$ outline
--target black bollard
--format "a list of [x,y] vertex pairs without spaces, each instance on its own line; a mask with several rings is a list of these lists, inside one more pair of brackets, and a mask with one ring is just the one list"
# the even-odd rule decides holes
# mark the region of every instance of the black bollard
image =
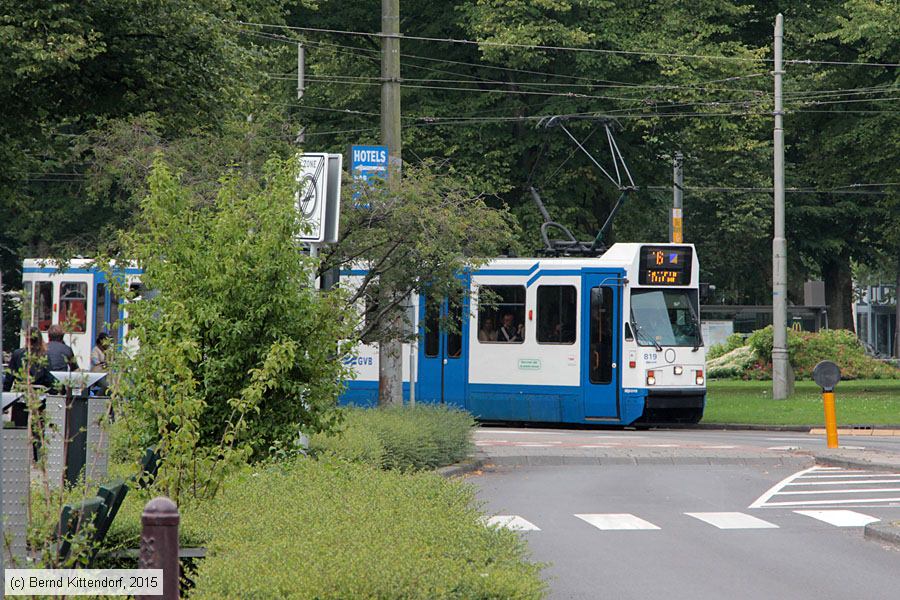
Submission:
[[142,532],[140,546],[139,569],[163,569],[163,596],[137,596],[137,600],[160,600],[179,600],[180,565],[179,560],[179,536],[178,532],[180,517],[176,504],[167,497],[157,497],[148,502],[142,514]]

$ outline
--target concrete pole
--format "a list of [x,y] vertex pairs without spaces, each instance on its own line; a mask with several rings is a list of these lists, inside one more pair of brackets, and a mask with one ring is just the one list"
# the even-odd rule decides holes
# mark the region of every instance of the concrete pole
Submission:
[[[2,273],[0,273],[0,387],[5,378],[5,363],[3,360],[3,321],[2,317],[3,305],[3,296]],[[6,549],[4,544],[0,551],[0,599],[5,598],[5,563]],[[5,537],[3,524],[5,519],[3,514],[2,507],[3,490],[2,485],[2,477],[0,477],[0,541],[5,540]],[[3,442],[2,444],[3,431],[0,430],[0,466],[5,466],[3,462]],[[0,429],[3,426],[2,418],[0,418]],[[1,471],[6,469],[0,468]]]
[[773,398],[777,400],[786,399],[793,391],[793,378],[789,362],[786,337],[787,309],[787,272],[785,224],[784,173],[784,146],[782,84],[783,69],[782,62],[783,32],[783,16],[779,13],[776,18],[774,37],[774,152],[774,227],[773,250],[773,349],[772,357],[773,365]]
[[669,231],[669,241],[673,243],[683,243],[683,156],[680,151],[676,151],[673,164],[673,208]]
[[[401,171],[401,132],[400,79],[399,0],[382,0],[382,55],[381,126],[382,144],[388,147],[388,187],[399,187]],[[402,342],[392,340],[379,343],[379,405],[402,404],[403,400],[402,385]],[[394,298],[392,290],[381,289],[382,302],[391,302]],[[390,319],[390,328],[395,331],[400,321],[400,316]]]
[[[179,584],[180,578],[179,545],[179,528],[180,516],[176,504],[168,498],[160,496],[151,500],[146,504],[141,517],[142,527],[138,568],[143,569],[163,569],[163,591],[162,600],[178,600],[180,596]],[[138,596],[137,600],[159,599],[161,596]]]

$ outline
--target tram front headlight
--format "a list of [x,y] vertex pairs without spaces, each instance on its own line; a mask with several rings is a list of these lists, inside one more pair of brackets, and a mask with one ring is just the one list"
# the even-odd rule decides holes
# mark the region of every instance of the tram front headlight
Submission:
[[705,381],[703,370],[698,370],[696,371],[695,380],[697,385],[702,385],[706,382]]
[[679,376],[683,374],[683,366],[677,364],[674,368],[674,375]]
[[656,379],[655,372],[653,371],[648,371],[647,374],[646,381],[647,385],[655,385],[656,383]]

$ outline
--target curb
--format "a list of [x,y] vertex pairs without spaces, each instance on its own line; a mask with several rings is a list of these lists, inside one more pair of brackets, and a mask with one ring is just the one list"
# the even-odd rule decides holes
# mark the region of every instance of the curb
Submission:
[[897,463],[881,462],[824,456],[812,454],[816,464],[821,465],[852,469],[873,470],[877,471],[884,470],[896,470],[898,467]]
[[[790,426],[755,424],[714,423],[684,424],[675,423],[667,424],[652,425],[651,429],[679,429],[712,430],[755,431],[765,431],[809,433],[814,430],[823,430],[823,425],[802,425]],[[893,431],[900,430],[900,425],[875,425],[853,424],[839,426],[838,431],[845,435],[878,435],[877,431]]]
[[900,526],[894,526],[879,522],[867,524],[864,529],[864,538],[880,542],[891,544],[900,549]]
[[612,465],[704,465],[785,466],[800,468],[808,468],[814,464],[813,456],[751,457],[731,456],[733,457],[659,456],[636,457],[630,456],[591,456],[539,455],[503,455],[503,456],[485,456],[482,466],[487,463],[494,466],[510,467],[529,466],[560,466],[583,465],[595,466]]
[[449,478],[461,476],[482,469],[485,464],[486,456],[478,455],[465,461],[436,469],[435,472],[442,477]]

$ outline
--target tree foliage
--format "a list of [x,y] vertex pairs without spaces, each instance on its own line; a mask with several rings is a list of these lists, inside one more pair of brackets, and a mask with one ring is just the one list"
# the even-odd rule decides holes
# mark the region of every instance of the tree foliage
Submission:
[[347,374],[340,359],[348,349],[340,340],[348,339],[352,323],[339,292],[321,296],[310,284],[315,261],[303,255],[295,240],[304,227],[294,208],[295,185],[290,163],[274,160],[266,164],[264,177],[254,188],[234,175],[224,175],[212,202],[194,193],[160,160],[150,174],[149,193],[141,203],[141,225],[122,239],[125,252],[143,269],[142,282],[152,293],[129,305],[127,321],[138,350],[124,361],[119,396],[125,399],[126,418],[136,446],[156,445],[163,458],[160,485],[171,496],[213,493],[225,468],[249,458],[265,456],[272,447],[293,445],[300,430],[317,431],[330,428],[337,396]]

